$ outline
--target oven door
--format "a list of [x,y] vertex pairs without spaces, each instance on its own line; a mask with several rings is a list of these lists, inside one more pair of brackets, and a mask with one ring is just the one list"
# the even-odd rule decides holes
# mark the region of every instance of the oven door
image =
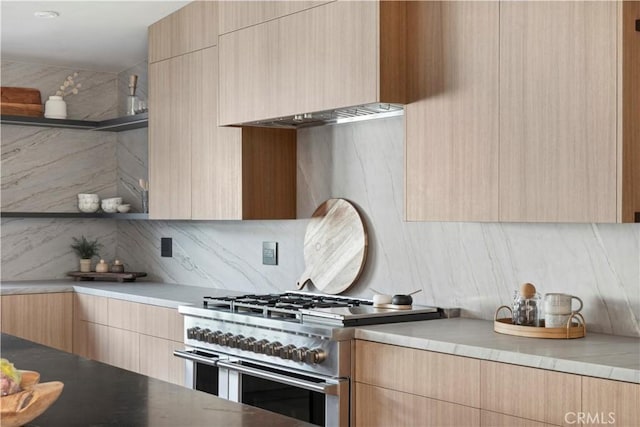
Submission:
[[227,399],[229,399],[228,376],[226,370],[221,374],[220,370],[217,366],[218,361],[224,359],[225,356],[205,352],[195,349],[188,348],[184,350],[174,350],[173,355],[180,358],[185,359],[185,387],[202,391]]
[[288,416],[320,426],[349,426],[349,379],[340,378],[316,377],[258,365],[244,360],[233,359],[219,360],[217,364],[220,374],[228,376],[229,392],[229,399]]

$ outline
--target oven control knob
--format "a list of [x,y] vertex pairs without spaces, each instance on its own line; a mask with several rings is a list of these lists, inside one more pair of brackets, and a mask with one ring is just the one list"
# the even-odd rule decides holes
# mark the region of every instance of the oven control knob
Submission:
[[231,333],[225,333],[227,334],[220,335],[218,338],[217,343],[222,346],[229,346],[230,341],[233,337],[233,334]]
[[276,342],[267,343],[265,346],[264,352],[266,355],[273,356],[279,356],[280,352],[280,350],[283,346],[280,342],[274,341]]
[[283,347],[282,347],[279,354],[280,358],[285,359],[292,359],[293,352],[297,349],[294,345],[288,345]]
[[236,335],[229,339],[228,346],[232,348],[240,348],[241,341],[245,338],[244,337],[243,335]]
[[292,353],[292,360],[300,362],[304,362],[306,360],[307,354],[309,351],[309,349],[305,347],[295,349]]
[[211,330],[207,328],[204,329],[198,332],[198,340],[200,341],[204,341],[206,342],[208,336],[211,332]]
[[252,348],[251,346],[250,350],[256,353],[265,353],[266,344],[268,344],[268,340],[264,339],[260,340],[252,343]]
[[245,338],[240,341],[240,349],[244,350],[253,351],[253,345],[256,341],[256,339],[252,337],[247,337],[249,338]]
[[190,339],[196,339],[197,333],[200,329],[199,327],[194,327],[192,328],[188,328],[187,331],[187,338]]
[[209,343],[214,344],[216,344],[218,341],[218,337],[224,334],[221,331],[217,330],[217,331],[209,333],[209,334],[206,341]]
[[307,352],[305,358],[307,363],[314,364],[318,364],[322,362],[326,359],[326,353],[321,349],[314,349]]

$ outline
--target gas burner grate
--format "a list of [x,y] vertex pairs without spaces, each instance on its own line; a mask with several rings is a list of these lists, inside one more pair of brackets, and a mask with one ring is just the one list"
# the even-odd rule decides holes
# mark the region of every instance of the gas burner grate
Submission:
[[354,307],[362,305],[373,305],[372,301],[328,295],[321,295],[287,292],[282,294],[249,294],[237,296],[215,297],[205,296],[203,305],[209,309],[267,317],[290,319],[301,319],[299,310],[304,309]]

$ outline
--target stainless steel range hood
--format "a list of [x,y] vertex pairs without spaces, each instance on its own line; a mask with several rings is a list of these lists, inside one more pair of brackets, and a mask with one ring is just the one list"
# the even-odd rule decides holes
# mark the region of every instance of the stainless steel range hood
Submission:
[[402,104],[380,103],[369,104],[302,114],[258,121],[243,123],[241,126],[264,127],[288,128],[293,129],[331,124],[336,124],[375,119],[404,115],[404,108]]

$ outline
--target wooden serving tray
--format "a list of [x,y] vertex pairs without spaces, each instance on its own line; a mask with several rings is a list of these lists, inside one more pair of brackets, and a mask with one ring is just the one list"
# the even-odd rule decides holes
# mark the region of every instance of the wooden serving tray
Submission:
[[22,116],[39,117],[43,117],[43,108],[41,100],[40,90],[32,88],[8,87],[0,87],[0,111],[2,115],[11,115]]
[[148,275],[143,272],[129,272],[117,273],[105,272],[107,273],[89,272],[85,273],[85,272],[74,271],[72,272],[68,272],[67,275],[73,277],[77,281],[92,281],[96,279],[108,281],[129,282],[133,282],[139,277],[144,277]]
[[498,333],[534,338],[567,339],[581,338],[586,336],[586,323],[583,317],[580,313],[574,313],[572,314],[566,327],[552,328],[539,327],[529,326],[513,325],[511,316],[507,318],[498,318],[498,312],[504,308],[508,310],[511,315],[511,308],[507,306],[500,306],[496,311],[494,319],[494,331]]

